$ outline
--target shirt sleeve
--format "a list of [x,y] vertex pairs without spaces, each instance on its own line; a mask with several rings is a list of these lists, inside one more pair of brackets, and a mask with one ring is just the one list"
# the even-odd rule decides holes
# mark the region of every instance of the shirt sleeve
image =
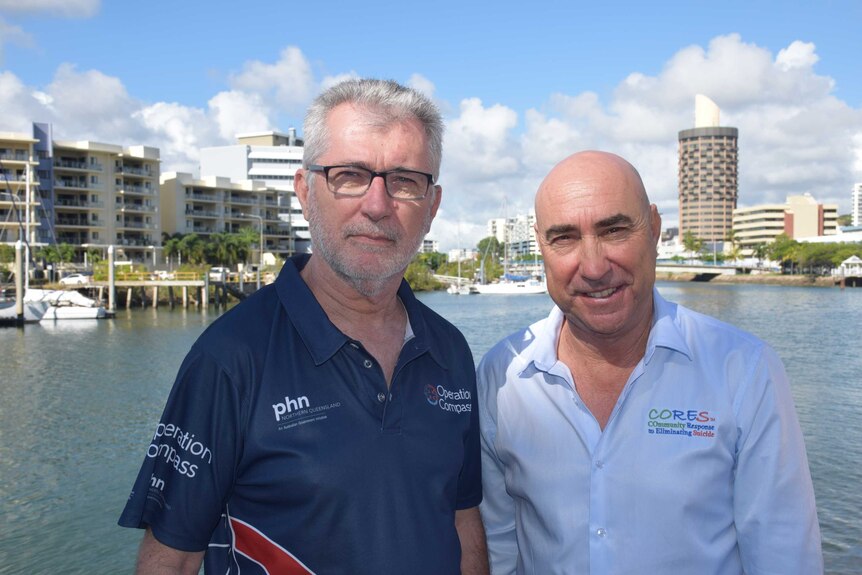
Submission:
[[120,526],[141,528],[150,526],[157,540],[173,548],[185,551],[201,551],[206,549],[213,531],[221,518],[234,478],[234,473],[241,448],[241,397],[232,379],[209,354],[192,350],[182,365],[162,415],[147,450],[145,459],[119,522]]
[[506,491],[504,466],[497,455],[495,447],[497,407],[497,392],[505,381],[506,373],[505,369],[495,369],[488,354],[479,365],[477,372],[477,384],[479,392],[479,406],[481,437],[483,500],[480,509],[486,534],[491,571],[495,575],[515,573],[517,564],[518,554],[514,501]]
[[734,514],[743,569],[748,575],[815,575],[823,573],[821,542],[813,489],[804,442],[791,394],[789,382],[782,362],[769,346],[764,345],[750,378],[737,397],[739,436],[734,493]]

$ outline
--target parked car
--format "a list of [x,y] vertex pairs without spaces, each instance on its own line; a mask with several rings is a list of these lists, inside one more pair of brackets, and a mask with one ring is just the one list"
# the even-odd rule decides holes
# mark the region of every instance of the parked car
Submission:
[[86,285],[90,283],[90,276],[84,274],[78,273],[72,273],[60,279],[59,282],[61,285],[72,286]]
[[211,267],[208,273],[210,281],[227,281],[229,277],[230,273],[230,269],[226,267]]

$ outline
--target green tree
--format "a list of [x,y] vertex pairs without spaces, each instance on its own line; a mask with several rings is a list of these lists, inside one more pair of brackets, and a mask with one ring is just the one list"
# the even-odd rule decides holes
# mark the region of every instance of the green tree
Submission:
[[71,244],[64,243],[53,245],[48,245],[39,249],[36,254],[38,258],[42,259],[46,262],[54,264],[71,262],[74,258],[75,254],[75,249]]
[[477,245],[477,250],[481,257],[484,256],[490,257],[496,260],[499,260],[503,258],[505,249],[503,244],[494,236],[489,236],[479,241]]
[[785,234],[779,234],[768,246],[767,252],[770,259],[781,263],[782,270],[788,267],[793,274],[794,264],[798,263],[798,257],[799,243]]
[[704,245],[704,241],[696,236],[689,230],[684,233],[683,238],[683,245],[685,249],[689,254],[700,253],[703,249]]
[[0,244],[0,264],[10,263],[15,261],[15,248],[12,246],[4,244]]
[[440,289],[444,286],[434,278],[432,270],[427,264],[417,257],[408,265],[404,276],[413,291],[427,291]]
[[163,232],[162,244],[165,257],[170,261],[174,257],[178,257],[178,266],[181,262],[181,249],[183,234],[179,233],[175,233],[169,236],[166,232]]
[[190,233],[182,237],[179,246],[179,252],[188,263],[198,265],[206,262],[206,245],[201,237],[194,233]]

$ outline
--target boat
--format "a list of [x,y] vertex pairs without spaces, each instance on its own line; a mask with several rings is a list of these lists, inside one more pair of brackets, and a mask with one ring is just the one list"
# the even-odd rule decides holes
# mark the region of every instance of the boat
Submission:
[[471,293],[484,294],[512,295],[517,294],[540,294],[547,293],[547,287],[544,281],[535,278],[512,276],[506,273],[501,280],[493,283],[485,284],[475,284],[470,287]]
[[108,317],[105,308],[96,301],[74,290],[47,290],[30,288],[25,291],[24,302],[43,304],[45,309],[40,321],[47,321],[77,319],[100,319]]
[[[24,323],[34,323],[40,321],[48,307],[47,303],[37,302],[29,302],[25,301],[23,305],[23,319]],[[5,300],[0,301],[0,325],[16,325],[18,319],[15,299]]]
[[497,281],[490,283],[484,283],[485,277],[485,259],[490,242],[486,247],[486,252],[482,255],[481,266],[479,275],[480,281],[469,286],[470,293],[477,294],[511,295],[530,294],[540,294],[547,293],[547,288],[544,277],[522,276],[517,276],[509,273],[509,227],[508,216],[505,216],[506,226],[503,244],[504,248],[503,261],[503,274]]
[[450,294],[457,295],[468,295],[472,293],[469,285],[461,285],[457,284],[450,284],[446,291]]

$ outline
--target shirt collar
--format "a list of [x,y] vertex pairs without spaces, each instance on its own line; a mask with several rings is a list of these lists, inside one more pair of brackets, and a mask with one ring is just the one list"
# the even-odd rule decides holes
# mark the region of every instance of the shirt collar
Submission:
[[[693,355],[686,342],[677,320],[677,304],[667,301],[659,293],[655,287],[653,291],[654,311],[653,318],[644,358],[644,364],[649,364],[657,348],[662,347],[681,353],[691,360]],[[540,371],[549,372],[558,360],[557,351],[560,332],[565,317],[558,307],[554,306],[546,319],[531,325],[527,330],[536,336],[534,341],[525,351],[523,356],[525,363],[521,371],[533,364]]]
[[[320,365],[327,361],[344,345],[349,342],[349,338],[332,323],[300,275],[301,271],[310,259],[311,254],[299,254],[286,261],[276,281],[276,289],[281,303],[287,313],[288,317],[311,355],[316,365]],[[416,355],[429,351],[436,361],[445,367],[438,350],[429,344],[428,331],[420,306],[406,280],[402,280],[397,295],[403,304],[408,316],[408,335],[412,335],[404,345]]]

